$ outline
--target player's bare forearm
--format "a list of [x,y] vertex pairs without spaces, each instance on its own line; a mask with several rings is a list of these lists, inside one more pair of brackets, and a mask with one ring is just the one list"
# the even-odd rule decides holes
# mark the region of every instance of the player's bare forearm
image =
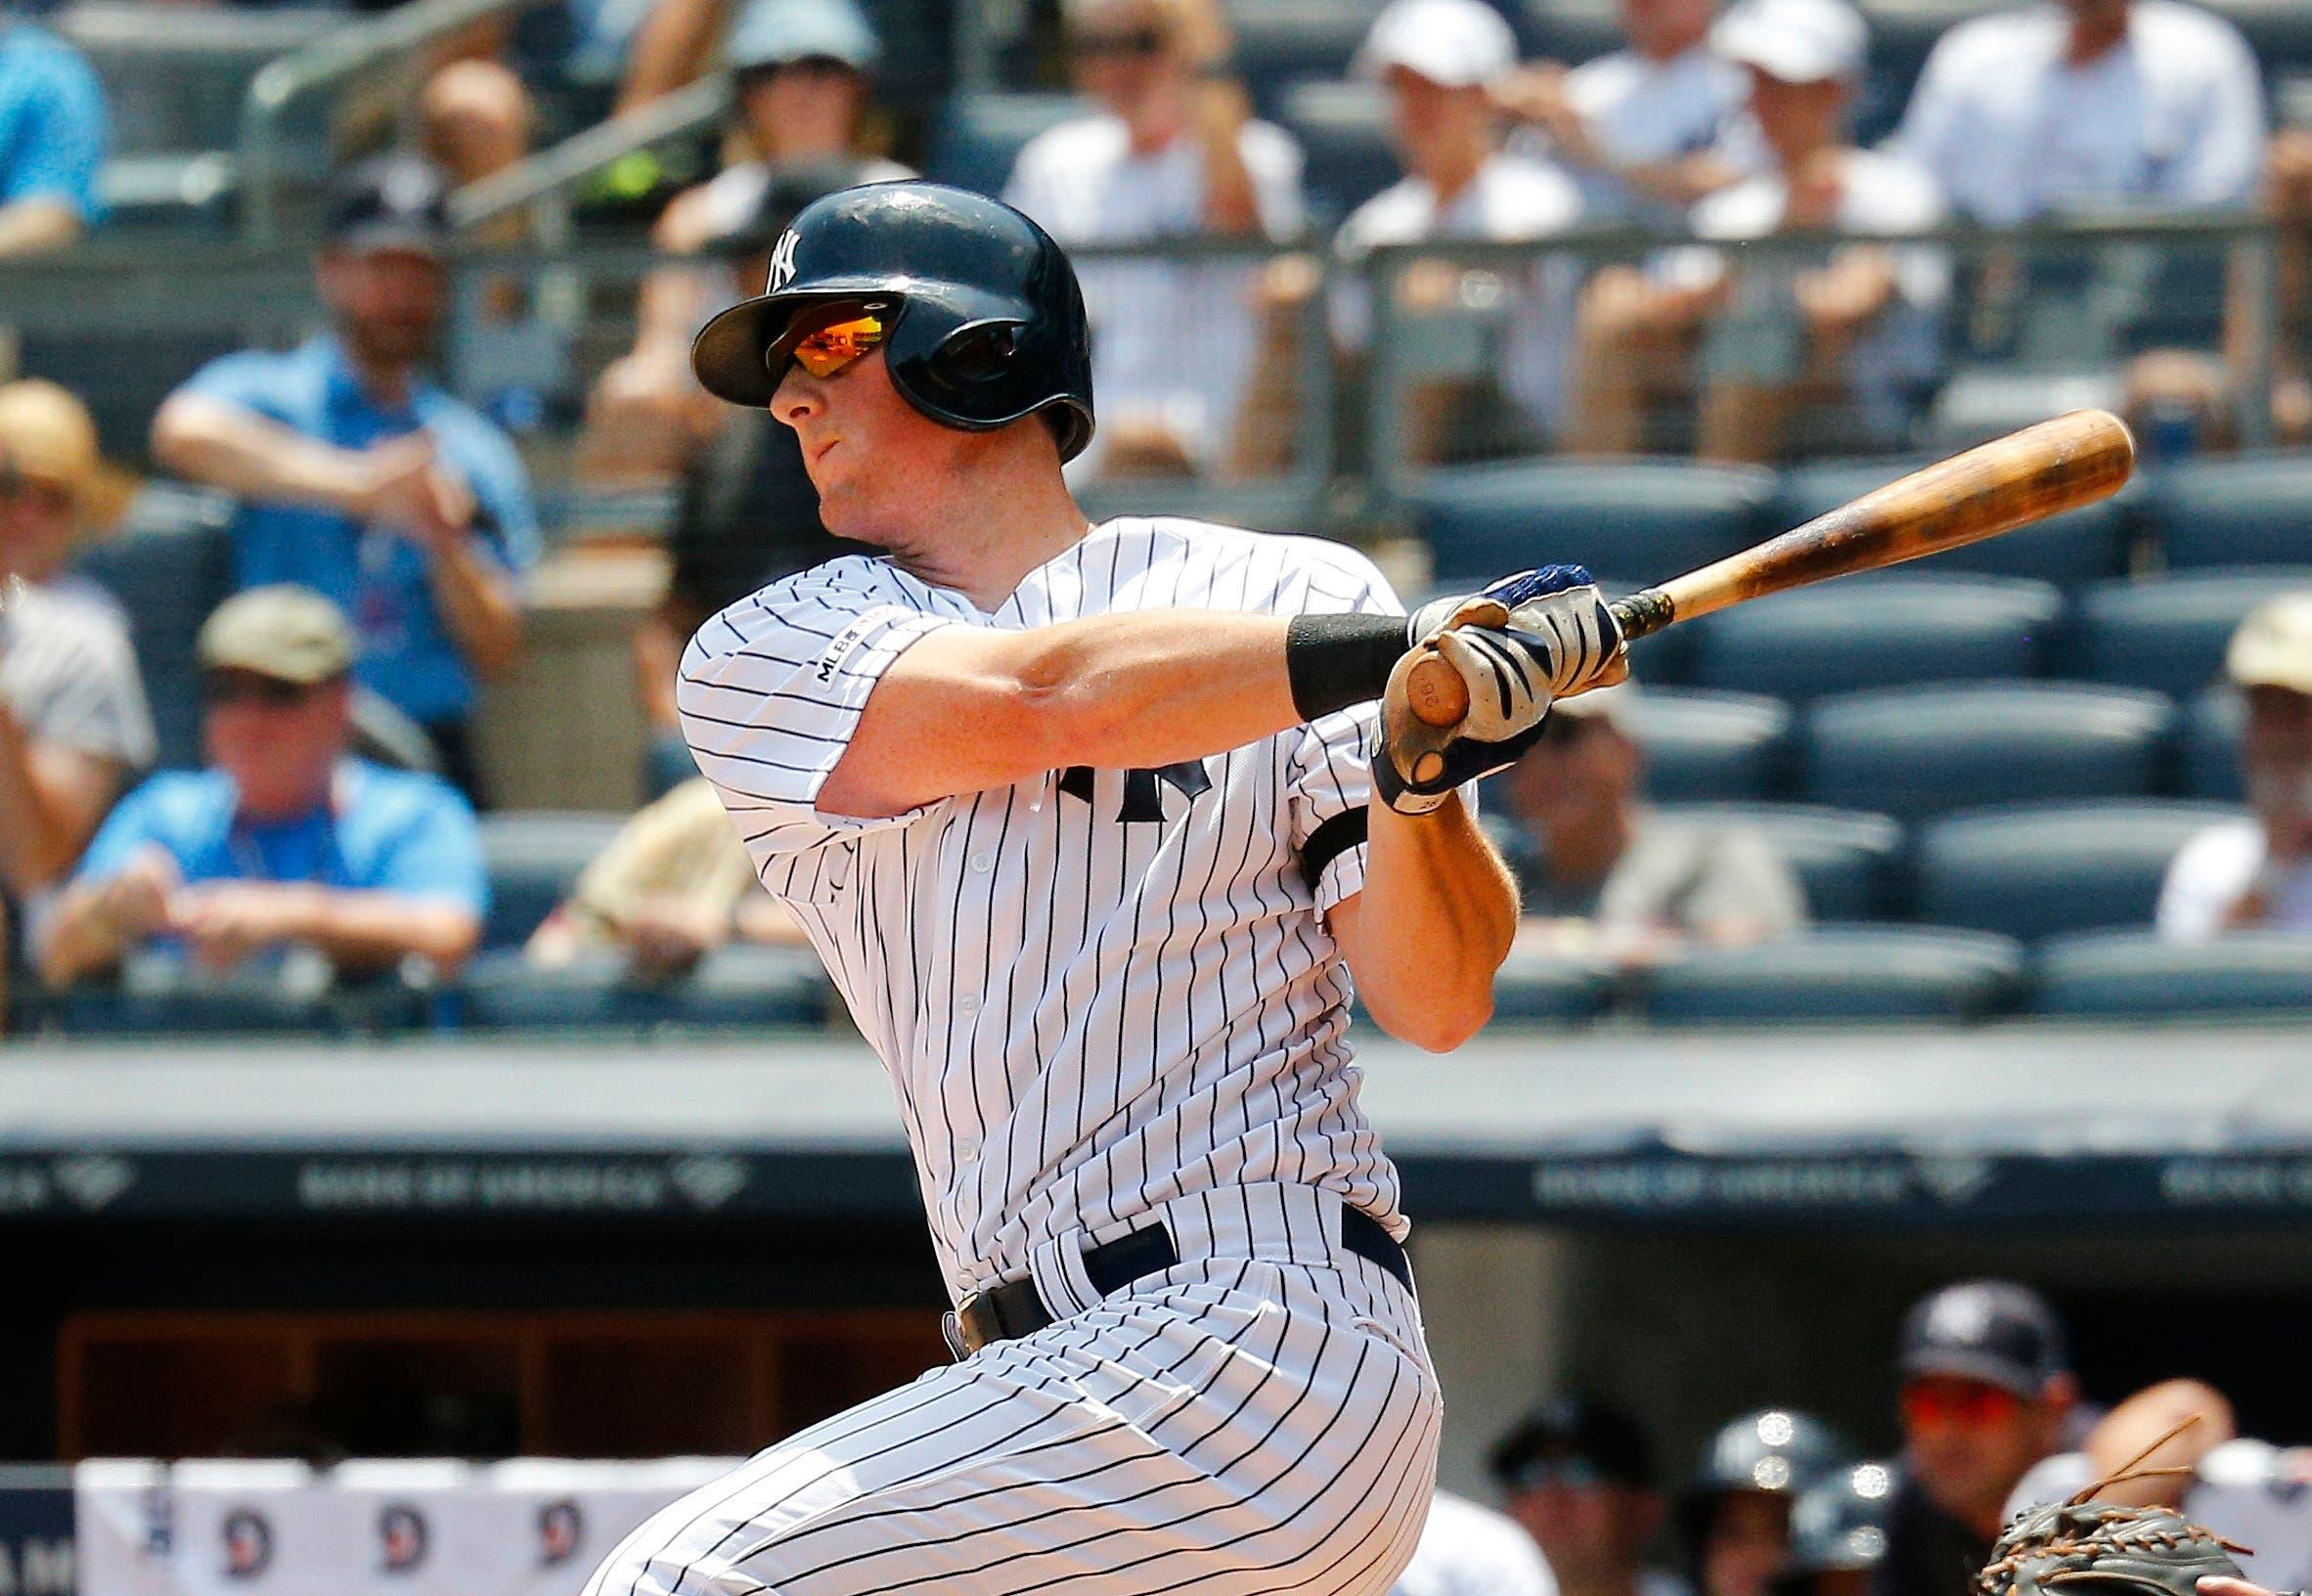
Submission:
[[1391,1035],[1432,1051],[1448,1051],[1473,1036],[1491,1016],[1493,976],[1510,950],[1519,919],[1514,879],[1457,796],[1431,814],[1411,818],[1375,802],[1370,809],[1368,853],[1363,890],[1333,909],[1329,919],[1369,1013]]
[[1158,767],[1240,747],[1299,724],[1285,662],[1287,617],[1181,609],[1110,614],[1017,633],[956,625],[930,633],[911,645],[882,676],[818,802],[823,811],[864,817],[892,815],[950,796],[1005,786],[1076,764],[1110,769]]

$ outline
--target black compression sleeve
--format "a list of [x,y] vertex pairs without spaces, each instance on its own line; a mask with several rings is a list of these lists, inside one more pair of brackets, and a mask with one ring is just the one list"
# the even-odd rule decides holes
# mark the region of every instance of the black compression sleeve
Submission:
[[1405,618],[1358,612],[1301,614],[1289,623],[1286,643],[1286,665],[1295,710],[1305,722],[1382,696],[1392,670],[1408,646]]

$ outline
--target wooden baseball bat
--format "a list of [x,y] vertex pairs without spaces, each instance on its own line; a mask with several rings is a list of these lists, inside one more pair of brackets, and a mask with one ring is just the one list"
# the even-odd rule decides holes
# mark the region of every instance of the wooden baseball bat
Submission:
[[[1674,624],[1747,600],[1846,574],[1881,568],[1991,537],[2107,498],[2127,481],[2134,463],[2134,443],[2123,421],[2106,411],[2083,410],[2043,421],[1931,465],[1743,552],[1614,601],[1610,605],[1625,639],[1634,641]],[[1408,706],[1422,721],[1437,728],[1456,724],[1467,711],[1467,687],[1448,661],[1433,655],[1416,663],[1407,682]]]

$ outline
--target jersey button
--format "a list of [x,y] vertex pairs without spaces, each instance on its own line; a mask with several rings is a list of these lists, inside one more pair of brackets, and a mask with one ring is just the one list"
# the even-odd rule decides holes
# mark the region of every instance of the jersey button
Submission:
[[968,862],[970,870],[975,873],[988,873],[992,868],[993,862],[991,854],[986,853],[972,855]]
[[966,994],[957,998],[957,1007],[960,1012],[966,1015],[974,1014],[980,1006],[980,999],[974,995]]
[[955,1154],[958,1163],[967,1163],[975,1159],[980,1149],[980,1143],[974,1138],[965,1136],[957,1138],[954,1145]]

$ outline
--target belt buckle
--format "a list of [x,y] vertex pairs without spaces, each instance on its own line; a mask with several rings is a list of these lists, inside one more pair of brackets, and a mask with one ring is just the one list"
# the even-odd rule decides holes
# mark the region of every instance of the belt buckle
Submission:
[[986,1344],[976,1337],[974,1326],[983,1292],[973,1291],[966,1294],[947,1316],[942,1330],[948,1333],[951,1350],[959,1360],[981,1349]]

